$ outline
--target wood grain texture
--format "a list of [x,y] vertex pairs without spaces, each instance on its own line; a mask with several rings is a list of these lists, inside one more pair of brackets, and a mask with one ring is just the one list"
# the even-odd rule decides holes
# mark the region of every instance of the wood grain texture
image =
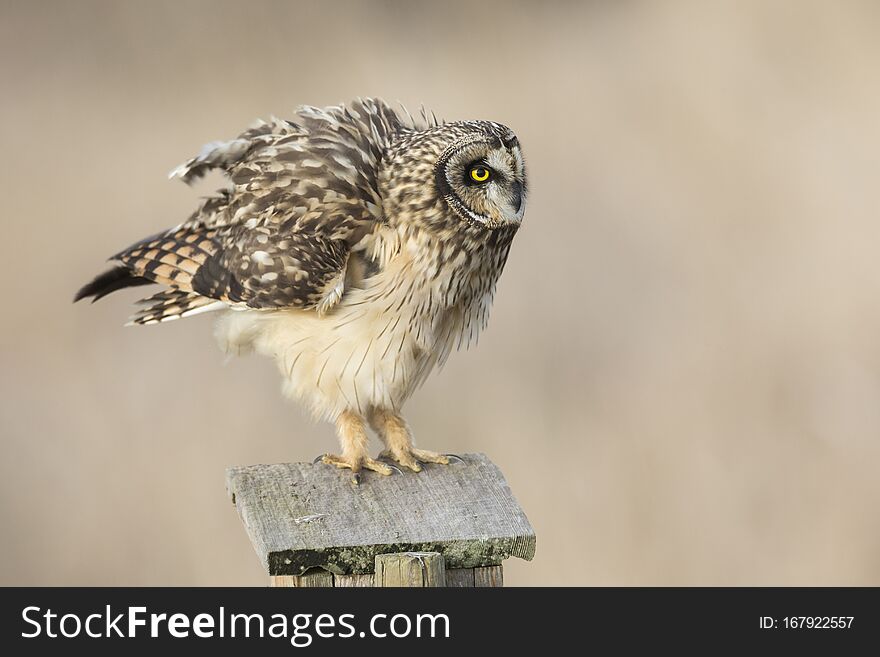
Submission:
[[474,569],[474,587],[503,587],[503,568],[499,564],[498,566],[480,567]]
[[295,588],[312,587],[334,587],[333,575],[325,571],[316,570],[299,576],[290,575],[274,576],[270,576],[270,587],[291,587]]
[[421,473],[396,473],[387,477],[366,471],[359,486],[349,483],[350,473],[321,464],[302,463],[234,467],[227,470],[227,491],[235,505],[256,552],[269,575],[298,575],[315,566],[337,575],[373,573],[376,554],[408,552],[440,552],[449,568],[468,568],[497,565],[510,556],[531,560],[535,552],[535,533],[498,468],[484,454],[464,454],[461,462],[455,461],[446,466],[427,464]]
[[446,569],[446,586],[452,588],[472,588],[475,586],[474,569],[470,568],[465,568],[461,569]]
[[334,575],[333,578],[334,586],[342,588],[370,588],[374,586],[374,576],[371,572],[370,574],[346,575]]
[[411,587],[415,588],[434,587],[445,587],[446,583],[444,558],[441,554],[434,552],[409,552],[403,553],[377,555],[375,559],[375,568],[374,587]]

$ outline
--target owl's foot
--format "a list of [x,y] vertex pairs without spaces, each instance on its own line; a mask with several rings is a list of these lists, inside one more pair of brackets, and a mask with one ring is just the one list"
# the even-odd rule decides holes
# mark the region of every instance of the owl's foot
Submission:
[[386,449],[380,454],[380,458],[388,458],[415,472],[421,472],[423,463],[449,464],[449,459],[446,455],[414,447],[411,431],[404,419],[398,412],[386,409],[372,408],[368,416],[369,422],[385,444]]
[[325,454],[319,459],[324,463],[330,465],[334,465],[339,468],[349,468],[352,472],[352,483],[357,484],[360,482],[360,473],[362,469],[370,470],[386,476],[391,475],[393,471],[391,466],[366,456],[358,458],[348,458],[344,456]]
[[415,472],[421,472],[423,463],[435,463],[445,465],[449,464],[449,459],[447,455],[411,447],[393,450],[387,449],[380,453],[380,458],[387,458],[395,461],[401,465]]
[[389,465],[376,460],[369,457],[367,450],[368,439],[363,419],[360,415],[351,411],[343,411],[336,420],[337,430],[342,448],[342,456],[326,454],[321,459],[325,464],[334,465],[340,468],[349,468],[352,472],[351,482],[355,484],[360,483],[360,473],[363,468],[387,476],[392,474],[392,469]]

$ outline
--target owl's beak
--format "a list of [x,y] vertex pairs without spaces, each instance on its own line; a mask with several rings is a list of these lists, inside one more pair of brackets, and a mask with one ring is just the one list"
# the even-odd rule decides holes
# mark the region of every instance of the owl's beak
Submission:
[[518,181],[514,181],[511,185],[509,198],[510,202],[503,214],[505,223],[513,223],[517,224],[521,223],[524,214],[525,206],[523,188],[522,184]]
[[524,210],[523,195],[523,188],[522,183],[518,181],[514,181],[511,185],[512,201],[513,199],[512,206],[516,208],[516,212],[521,217]]

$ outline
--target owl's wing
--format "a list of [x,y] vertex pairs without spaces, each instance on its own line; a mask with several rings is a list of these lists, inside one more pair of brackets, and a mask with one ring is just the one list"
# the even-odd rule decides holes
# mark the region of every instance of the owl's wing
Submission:
[[167,285],[178,290],[240,306],[260,309],[294,307],[327,309],[340,298],[349,254],[355,243],[350,238],[374,221],[370,218],[326,213],[314,218],[311,223],[303,216],[289,216],[290,225],[272,222],[252,227],[235,225],[216,229],[196,226],[165,233],[125,250],[114,257],[132,276]]
[[[376,174],[385,147],[401,128],[396,114],[381,101],[366,100],[330,109],[300,108],[298,123],[278,120],[259,124],[231,142],[211,145],[171,174],[188,182],[211,168],[221,168],[230,176],[232,188],[204,201],[200,208],[182,225],[137,243],[113,257],[133,281],[148,281],[166,284],[183,293],[252,308],[314,308],[324,312],[340,299],[349,255],[383,220]],[[78,297],[97,295],[87,285]]]

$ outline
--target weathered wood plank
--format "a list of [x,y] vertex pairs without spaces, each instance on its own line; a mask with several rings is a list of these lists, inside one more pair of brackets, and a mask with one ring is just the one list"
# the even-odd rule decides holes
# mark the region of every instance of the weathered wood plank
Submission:
[[444,558],[441,554],[434,552],[408,552],[406,553],[377,555],[375,559],[375,569],[374,586],[379,587],[445,587],[446,583]]
[[322,567],[336,575],[372,573],[376,554],[407,552],[441,552],[448,568],[468,568],[497,565],[511,555],[530,560],[535,552],[535,534],[498,468],[484,454],[464,454],[462,462],[454,461],[446,467],[429,463],[421,473],[406,472],[386,477],[370,472],[363,473],[360,486],[352,486],[347,472],[321,464],[302,463],[235,467],[227,470],[227,488],[261,561],[270,575],[298,575],[313,567]]
[[346,575],[333,575],[334,586],[342,588],[357,588],[364,587],[369,588],[374,586],[374,576],[371,572],[370,574]]
[[471,588],[475,587],[474,569],[470,568],[465,568],[461,569],[446,569],[446,586],[454,588],[458,587]]
[[315,570],[302,575],[292,575],[270,576],[270,587],[334,587],[333,575],[327,571]]
[[503,567],[499,565],[498,566],[480,567],[474,569],[475,587],[503,587]]

